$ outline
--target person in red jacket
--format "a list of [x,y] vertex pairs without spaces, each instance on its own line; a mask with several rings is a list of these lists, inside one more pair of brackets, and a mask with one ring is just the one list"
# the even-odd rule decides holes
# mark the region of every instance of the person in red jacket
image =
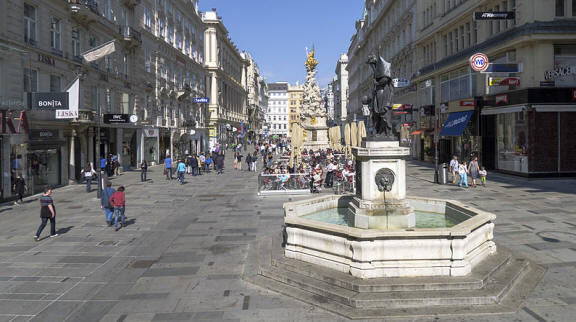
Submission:
[[121,228],[118,225],[120,215],[121,217],[121,223],[122,227],[126,227],[125,220],[125,193],[124,195],[125,188],[121,185],[117,190],[110,198],[110,205],[114,208],[115,224],[114,222],[115,227],[115,231],[117,231]]

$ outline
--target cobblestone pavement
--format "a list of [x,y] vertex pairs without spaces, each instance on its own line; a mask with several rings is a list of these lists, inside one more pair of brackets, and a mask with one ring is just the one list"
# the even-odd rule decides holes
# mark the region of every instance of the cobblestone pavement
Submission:
[[[248,242],[279,232],[283,221],[282,203],[290,197],[260,197],[256,196],[257,182],[255,173],[234,171],[228,157],[226,173],[219,176],[214,173],[197,177],[189,177],[186,185],[164,180],[160,166],[151,168],[148,182],[140,183],[138,172],[128,172],[112,180],[115,186],[126,185],[128,227],[116,232],[107,226],[94,191],[87,195],[82,184],[57,189],[53,195],[57,211],[57,228],[60,236],[33,242],[34,231],[40,223],[38,200],[32,196],[20,207],[4,205],[0,210],[0,321],[231,321],[341,321],[340,317],[292,299],[246,283],[241,278]],[[484,317],[480,316],[439,318],[443,321],[571,321],[576,313],[576,180],[532,180],[500,175],[490,175],[488,187],[461,190],[453,186],[439,186],[431,183],[432,171],[428,165],[408,162],[408,194],[413,195],[457,199],[497,214],[496,237],[497,243],[524,255],[548,268],[546,275],[527,301],[526,306],[514,315]]]

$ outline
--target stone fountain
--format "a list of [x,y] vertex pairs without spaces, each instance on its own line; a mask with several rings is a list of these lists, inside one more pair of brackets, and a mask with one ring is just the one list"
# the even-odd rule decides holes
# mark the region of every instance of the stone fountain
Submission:
[[252,282],[350,318],[369,318],[399,316],[427,316],[449,314],[511,313],[515,311],[539,280],[545,270],[526,259],[517,258],[505,249],[496,246],[493,240],[495,215],[475,208],[457,201],[408,196],[406,190],[405,158],[409,155],[408,148],[401,147],[392,134],[391,119],[391,89],[390,66],[383,58],[372,55],[367,59],[374,71],[375,87],[372,97],[362,99],[370,108],[374,131],[353,152],[356,158],[356,194],[346,196],[328,195],[284,204],[285,216],[285,228],[281,237],[261,240],[251,246],[244,277]]

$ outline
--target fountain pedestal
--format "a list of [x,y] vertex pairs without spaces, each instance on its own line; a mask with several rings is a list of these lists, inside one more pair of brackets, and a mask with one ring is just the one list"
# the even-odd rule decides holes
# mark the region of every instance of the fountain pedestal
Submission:
[[368,229],[382,229],[411,228],[415,226],[414,210],[406,201],[405,158],[410,155],[409,148],[400,147],[398,141],[381,141],[368,139],[362,141],[362,146],[353,148],[353,153],[356,158],[356,196],[350,204],[348,210],[354,220],[354,227]]

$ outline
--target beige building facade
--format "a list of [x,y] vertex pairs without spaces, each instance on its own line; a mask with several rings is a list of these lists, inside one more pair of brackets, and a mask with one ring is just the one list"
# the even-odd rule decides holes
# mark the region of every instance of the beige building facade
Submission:
[[202,17],[205,27],[204,37],[205,65],[208,73],[209,95],[210,99],[209,108],[209,134],[211,146],[231,140],[235,135],[230,129],[234,128],[239,129],[248,124],[247,87],[247,74],[248,60],[243,57],[238,49],[229,37],[228,31],[216,11],[203,12]]
[[298,84],[288,86],[288,100],[289,116],[288,114],[289,122],[289,126],[290,130],[289,130],[288,135],[290,138],[292,131],[292,125],[295,123],[301,123],[300,112],[302,104],[303,93],[303,89],[302,85]]

